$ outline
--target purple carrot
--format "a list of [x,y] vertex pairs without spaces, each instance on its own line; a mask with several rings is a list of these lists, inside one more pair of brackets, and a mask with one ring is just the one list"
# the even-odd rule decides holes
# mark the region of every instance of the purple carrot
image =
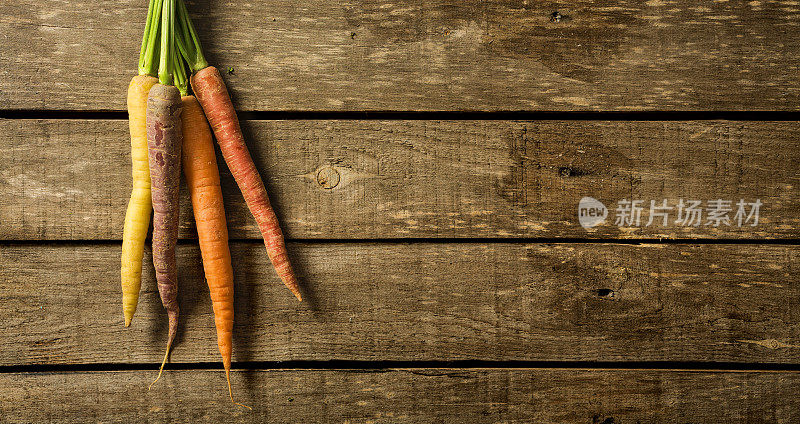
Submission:
[[178,286],[177,281],[176,247],[178,235],[179,213],[179,186],[181,167],[182,128],[181,117],[182,107],[180,91],[174,86],[157,84],[151,88],[148,98],[146,116],[149,161],[153,210],[153,235],[152,240],[153,262],[155,268],[158,287],[162,302],[168,314],[169,326],[167,349],[159,372],[160,376],[177,332],[179,309],[177,297]]

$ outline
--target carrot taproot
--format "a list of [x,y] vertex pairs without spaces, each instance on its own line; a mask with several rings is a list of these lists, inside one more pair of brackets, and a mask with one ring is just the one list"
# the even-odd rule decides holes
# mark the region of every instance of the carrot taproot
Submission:
[[265,186],[247,148],[237,116],[224,81],[216,68],[209,66],[203,55],[199,41],[183,1],[178,0],[179,47],[186,58],[190,69],[194,72],[190,79],[192,88],[212,128],[223,156],[241,191],[248,207],[255,219],[264,240],[268,255],[277,273],[287,288],[300,300],[302,299],[298,283],[287,253],[283,234],[276,215],[270,203]]
[[150,0],[139,60],[139,75],[133,77],[128,87],[127,102],[131,140],[132,177],[133,185],[125,216],[121,260],[121,278],[123,311],[125,327],[129,326],[137,307],[141,285],[142,263],[145,241],[150,223],[150,215],[152,211],[146,128],[146,107],[149,90],[159,81],[153,75],[157,22],[160,17],[160,8],[157,0]]
[[223,80],[217,68],[209,66],[195,73],[190,79],[192,87],[211,125],[224,158],[242,193],[247,205],[255,219],[264,240],[268,255],[277,273],[287,288],[300,300],[302,299],[297,280],[288,256],[282,231],[276,215],[270,203],[265,186],[246,146],[236,113]]
[[152,240],[153,262],[156,273],[157,284],[162,303],[168,314],[168,340],[165,361],[177,333],[179,309],[177,298],[177,267],[175,253],[177,241],[179,210],[179,184],[180,172],[181,128],[180,117],[181,111],[180,94],[174,86],[157,84],[152,87],[148,100],[147,117],[148,143],[153,212],[153,235]]
[[150,174],[147,154],[146,125],[145,113],[147,97],[150,89],[158,80],[150,75],[138,75],[131,80],[128,91],[128,109],[131,140],[132,174],[133,186],[125,216],[121,260],[121,278],[123,301],[123,310],[125,326],[129,326],[137,307],[141,285],[142,263],[145,241],[150,223],[150,215],[152,210],[150,186]]
[[161,49],[159,67],[159,83],[151,88],[147,103],[146,118],[148,151],[153,211],[153,235],[152,240],[153,260],[160,297],[168,316],[168,340],[164,359],[154,384],[160,377],[177,333],[179,309],[177,297],[178,290],[176,257],[175,253],[178,235],[179,213],[179,189],[182,137],[181,110],[181,94],[178,88],[172,84],[174,80],[173,71],[175,59],[174,40],[174,18],[175,0],[163,0],[161,22]]
[[193,75],[190,80],[193,89],[211,125],[224,158],[239,187],[248,206],[256,221],[263,238],[269,258],[282,281],[298,299],[302,300],[297,281],[289,260],[281,228],[276,215],[270,203],[265,186],[246,146],[236,113],[221,75],[215,67],[206,67]]
[[233,305],[233,271],[228,243],[228,235],[219,174],[210,128],[200,105],[194,96],[182,96],[183,111],[181,116],[183,137],[182,158],[183,171],[190,193],[205,276],[209,289],[215,320],[218,348],[222,357],[230,398],[233,403],[249,408],[233,400],[230,376],[232,355]]

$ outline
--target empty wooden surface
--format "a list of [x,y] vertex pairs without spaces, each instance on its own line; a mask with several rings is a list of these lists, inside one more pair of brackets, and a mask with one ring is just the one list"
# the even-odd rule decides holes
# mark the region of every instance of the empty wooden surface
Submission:
[[243,422],[263,421],[282,423],[313,422],[360,423],[431,422],[478,423],[581,423],[596,424],[627,423],[715,423],[724,422],[769,423],[793,423],[800,420],[800,403],[796,395],[800,387],[800,374],[778,372],[727,372],[634,370],[528,369],[422,369],[353,370],[300,370],[234,371],[233,378],[239,401],[255,406],[253,412],[231,405],[227,397],[222,370],[174,371],[166,374],[150,393],[146,389],[156,371],[1,374],[0,379],[0,411],[6,421],[31,422],[54,420],[61,422],[142,422]]
[[[795,122],[684,121],[676,122],[544,121],[291,121],[244,121],[255,161],[263,172],[288,238],[341,238],[478,237],[663,238],[797,238],[800,215],[800,180],[795,165],[800,162],[800,126]],[[0,240],[121,239],[124,213],[131,184],[127,121],[117,120],[0,120],[0,199]],[[667,227],[660,218],[647,227],[650,201],[667,201],[674,208],[680,199],[732,200],[732,220],[739,200],[762,201],[758,225],[710,225],[690,226],[674,224],[678,211],[674,209]],[[235,238],[259,237],[258,229],[221,157],[224,196],[230,234]],[[578,202],[586,195],[602,200],[610,210],[606,224],[587,230],[578,224]],[[623,199],[644,201],[643,218],[639,226],[615,225],[615,205]],[[184,189],[182,236],[193,237],[191,206]]]
[[[225,76],[241,110],[708,110],[796,110],[800,101],[800,54],[800,17],[796,3],[784,0],[734,1],[661,0],[642,1],[608,0],[537,1],[517,0],[466,1],[356,0],[341,2],[310,0],[283,2],[266,0],[228,1],[197,0],[189,2],[210,62],[234,73]],[[0,85],[0,109],[124,110],[124,91],[135,72],[147,2],[139,0],[25,0],[0,3],[0,24],[4,27]]]

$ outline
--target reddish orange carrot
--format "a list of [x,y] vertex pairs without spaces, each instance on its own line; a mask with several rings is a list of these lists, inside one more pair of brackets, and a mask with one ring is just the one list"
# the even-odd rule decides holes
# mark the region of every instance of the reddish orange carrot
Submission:
[[191,198],[205,275],[210,292],[214,312],[218,347],[222,357],[231,401],[233,400],[230,378],[230,372],[232,356],[232,334],[234,313],[233,304],[233,271],[231,263],[225,214],[218,170],[211,132],[200,105],[194,96],[183,96],[181,100],[183,109],[181,117],[183,133],[182,164]]
[[178,7],[180,29],[177,40],[191,70],[195,72],[190,81],[195,94],[212,128],[224,158],[236,181],[250,210],[256,221],[264,240],[267,252],[277,273],[283,282],[299,300],[302,300],[296,276],[291,266],[286,249],[283,235],[276,215],[271,205],[263,182],[246,146],[236,113],[223,80],[218,70],[209,66],[202,53],[200,45],[183,1],[179,1]]
[[270,204],[264,184],[246,146],[238,120],[225,85],[218,70],[213,67],[207,67],[191,76],[191,85],[213,129],[224,158],[242,192],[246,202],[257,223],[265,242],[267,252],[278,274],[284,283],[298,299],[302,300],[297,281],[288,257],[282,232],[274,211]]

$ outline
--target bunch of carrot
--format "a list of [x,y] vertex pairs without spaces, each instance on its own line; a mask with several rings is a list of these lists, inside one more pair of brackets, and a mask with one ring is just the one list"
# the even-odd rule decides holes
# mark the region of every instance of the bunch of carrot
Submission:
[[[249,153],[225,84],[216,68],[209,66],[183,0],[150,0],[139,62],[139,75],[133,78],[128,89],[128,105],[131,142],[133,187],[125,218],[121,259],[121,276],[125,325],[129,327],[137,306],[141,282],[143,250],[153,212],[152,253],[159,293],[168,317],[168,338],[166,351],[156,382],[161,375],[178,329],[178,276],[175,251],[178,235],[180,170],[182,166],[190,193],[205,275],[212,300],[218,344],[227,379],[229,395],[233,402],[230,378],[233,318],[233,273],[219,175],[211,132],[212,128],[222,153],[263,236],[267,252],[278,275],[298,300],[302,300],[296,279],[288,258],[282,233],[262,180]],[[189,95],[189,82],[195,95]]]

